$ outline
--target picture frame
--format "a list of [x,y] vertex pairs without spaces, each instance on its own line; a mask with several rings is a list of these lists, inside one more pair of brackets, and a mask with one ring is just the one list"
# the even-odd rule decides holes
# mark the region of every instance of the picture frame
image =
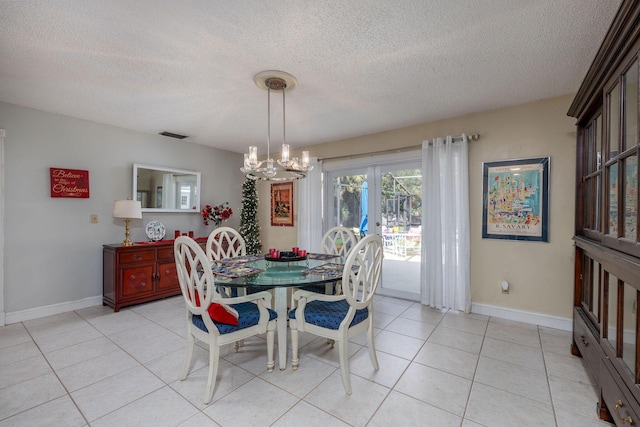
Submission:
[[531,158],[490,162],[483,162],[483,205],[482,238],[542,242],[549,242],[549,179],[550,157],[536,157]]
[[294,214],[293,191],[293,182],[284,182],[280,183],[271,183],[271,226],[294,226]]

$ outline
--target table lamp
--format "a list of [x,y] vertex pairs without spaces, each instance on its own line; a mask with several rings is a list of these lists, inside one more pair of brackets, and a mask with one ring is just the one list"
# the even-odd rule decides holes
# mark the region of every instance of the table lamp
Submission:
[[130,219],[142,219],[141,202],[130,200],[116,200],[112,216],[115,218],[121,218],[125,220],[126,232],[126,237],[122,244],[124,246],[130,246],[134,244],[130,239]]

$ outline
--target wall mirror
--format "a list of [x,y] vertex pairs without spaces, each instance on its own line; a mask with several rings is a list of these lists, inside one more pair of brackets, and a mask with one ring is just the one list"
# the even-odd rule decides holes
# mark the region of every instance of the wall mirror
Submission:
[[133,199],[141,202],[142,212],[200,212],[200,195],[201,173],[196,171],[171,168],[167,167],[141,164],[135,163],[133,169]]

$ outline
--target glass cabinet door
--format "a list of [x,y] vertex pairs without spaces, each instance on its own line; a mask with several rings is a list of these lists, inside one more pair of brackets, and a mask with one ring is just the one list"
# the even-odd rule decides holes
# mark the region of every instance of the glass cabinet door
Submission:
[[622,358],[624,363],[637,379],[636,345],[637,335],[637,304],[638,294],[637,290],[628,283],[624,283],[623,290],[624,294],[622,336]]

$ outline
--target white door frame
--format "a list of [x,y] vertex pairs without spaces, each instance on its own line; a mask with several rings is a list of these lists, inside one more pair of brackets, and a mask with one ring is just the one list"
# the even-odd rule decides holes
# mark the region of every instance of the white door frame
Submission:
[[4,229],[4,197],[5,193],[4,188],[4,145],[5,129],[0,128],[0,326],[5,326],[5,322],[6,314],[4,304]]
[[[332,198],[332,182],[329,178],[337,174],[351,175],[368,174],[368,204],[367,209],[369,213],[368,229],[370,234],[382,234],[381,218],[375,218],[371,215],[381,203],[381,191],[377,186],[374,177],[382,170],[387,170],[390,166],[411,163],[415,163],[422,155],[420,151],[403,152],[376,156],[370,156],[330,161],[326,160],[323,164],[324,182],[323,194],[325,202],[324,207],[325,228],[329,228],[335,224],[329,223],[332,209],[329,202]],[[384,289],[380,286],[377,293],[393,295],[412,300],[419,299],[419,295],[395,290],[391,292]],[[421,164],[416,168],[421,169]]]

